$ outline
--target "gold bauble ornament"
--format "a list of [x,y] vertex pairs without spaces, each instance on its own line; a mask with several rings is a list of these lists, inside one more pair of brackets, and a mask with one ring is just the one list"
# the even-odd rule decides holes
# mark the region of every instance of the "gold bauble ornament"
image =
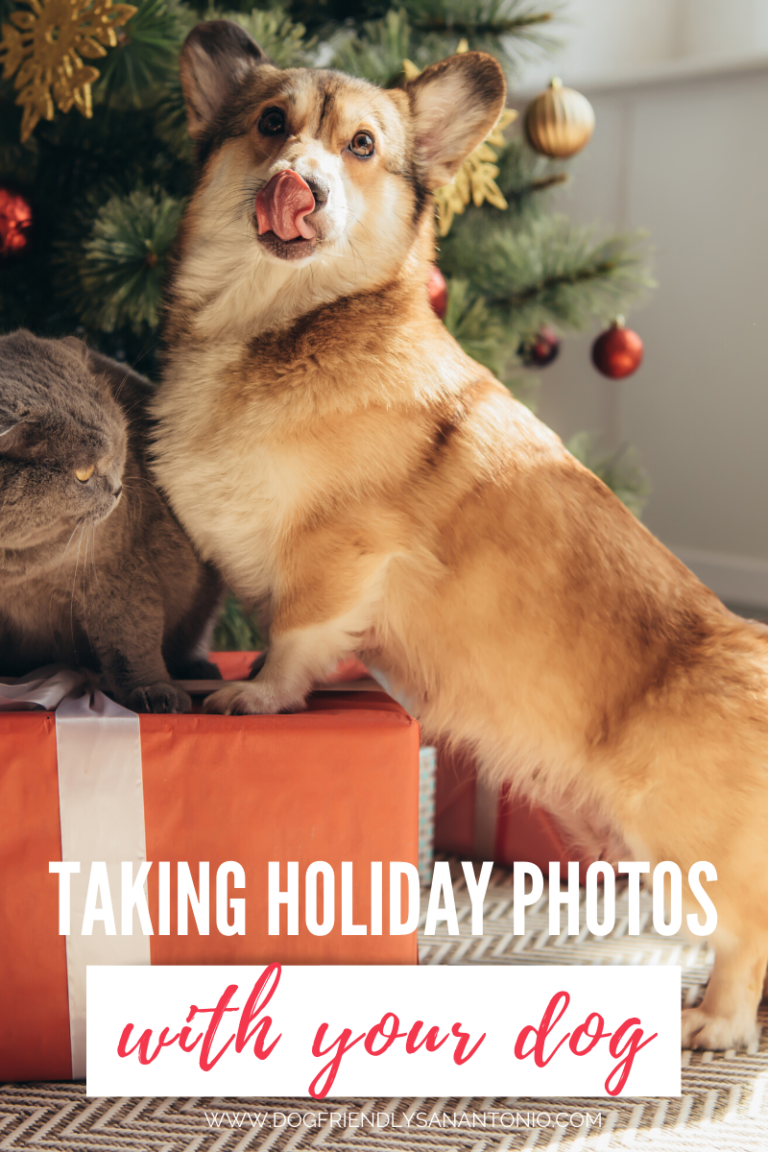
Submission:
[[527,140],[536,151],[551,158],[566,159],[576,154],[587,144],[593,134],[595,119],[593,108],[587,98],[577,91],[563,86],[559,78],[554,78],[546,91],[531,101],[526,110],[524,124]]
[[133,5],[102,0],[22,0],[32,11],[15,11],[10,14],[11,23],[1,25],[0,62],[3,67],[3,79],[8,80],[15,74],[14,86],[18,92],[16,103],[22,106],[21,142],[28,140],[41,117],[51,121],[54,113],[54,102],[64,114],[74,106],[86,117],[92,116],[91,85],[100,76],[97,68],[83,64],[83,58],[96,59],[106,55],[106,49],[117,45],[116,28],[126,23],[137,10]]

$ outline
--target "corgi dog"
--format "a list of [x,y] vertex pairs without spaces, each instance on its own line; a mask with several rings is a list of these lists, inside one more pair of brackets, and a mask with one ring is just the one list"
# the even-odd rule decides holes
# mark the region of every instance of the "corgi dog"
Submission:
[[[168,296],[164,379],[154,404],[156,476],[204,559],[214,563],[240,598],[260,607],[270,635],[267,660],[253,681],[216,690],[205,706],[215,713],[270,713],[301,708],[311,687],[342,657],[355,653],[409,701],[426,734],[473,750],[486,772],[593,829],[624,860],[677,862],[683,873],[703,859],[716,867],[716,961],[702,1005],[683,1011],[683,1045],[724,1050],[751,1042],[768,961],[768,630],[732,615],[490,372],[467,357],[429,307],[426,285],[435,249],[432,190],[446,184],[495,123],[506,101],[503,72],[492,56],[468,51],[430,67],[401,89],[385,90],[329,70],[277,69],[239,26],[216,20],[196,26],[186,41],[180,65],[190,133],[197,144],[199,173],[183,224]],[[683,903],[699,911],[687,887]]]

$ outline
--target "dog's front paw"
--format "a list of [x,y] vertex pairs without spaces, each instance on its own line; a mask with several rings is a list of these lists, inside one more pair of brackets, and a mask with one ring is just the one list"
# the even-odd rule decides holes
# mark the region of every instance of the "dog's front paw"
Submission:
[[278,697],[275,692],[258,683],[253,683],[232,685],[218,690],[207,697],[203,706],[205,712],[228,715],[273,714],[284,710],[288,705]]
[[740,1015],[730,1016],[719,1016],[710,1014],[700,1007],[684,1009],[682,1013],[682,1049],[724,1050],[747,1047],[757,1035],[757,1027],[754,1018]]
[[189,695],[179,687],[168,682],[159,683],[137,687],[131,691],[126,700],[126,706],[135,712],[168,714],[187,713],[191,711],[192,704]]

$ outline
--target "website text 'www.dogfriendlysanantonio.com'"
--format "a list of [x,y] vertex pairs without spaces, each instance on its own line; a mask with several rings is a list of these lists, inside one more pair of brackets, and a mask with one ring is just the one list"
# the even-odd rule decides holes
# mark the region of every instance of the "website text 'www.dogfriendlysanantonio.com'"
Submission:
[[[483,966],[482,975],[470,967],[289,966],[274,963],[265,967],[142,967],[115,965],[88,967],[87,1078],[89,1095],[201,1095],[298,1096],[477,1095],[577,1096],[670,1095],[680,1092],[680,972],[677,967]],[[389,863],[389,907],[383,908],[382,862],[370,863],[370,921],[358,924],[353,917],[354,866],[342,864],[340,883],[326,862],[310,864],[300,886],[298,863],[271,863],[268,870],[269,935],[298,934],[300,905],[308,932],[323,936],[340,920],[341,934],[413,933],[419,917],[418,873],[412,864]],[[76,861],[49,865],[59,878],[59,929],[63,934],[92,934],[96,924],[108,935],[132,935],[136,918],[144,935],[171,933],[170,865],[160,863],[158,924],[152,924],[144,885],[153,863],[123,863],[120,890],[112,892],[105,864],[90,864],[81,925],[71,925],[70,882],[80,869]],[[246,873],[236,861],[227,861],[212,878],[207,863],[199,863],[197,884],[187,863],[177,864],[176,931],[185,936],[191,914],[200,935],[211,932],[211,910],[222,935],[246,934]],[[653,922],[660,935],[676,934],[683,924],[681,871],[673,862],[663,862],[654,869]],[[571,863],[563,886],[558,865],[552,864],[548,894],[550,934],[572,933],[579,934],[579,864]],[[586,870],[586,927],[596,935],[608,935],[615,923],[615,873],[602,861]],[[460,935],[449,864],[436,864],[423,931],[430,936],[442,924],[450,935]],[[701,937],[714,931],[717,913],[705,886],[716,879],[714,867],[703,860],[689,870],[688,885],[701,910],[685,916],[687,930]],[[514,934],[524,934],[526,909],[541,899],[545,881],[537,866],[520,862],[514,869]],[[471,934],[483,933],[483,904],[493,865],[461,865],[471,904]],[[640,933],[640,879],[651,870],[646,862],[626,862],[618,867],[628,880],[629,935]]]
[[412,1107],[398,1111],[377,1110],[372,1101],[366,1106],[335,1111],[324,1108],[303,1108],[287,1111],[275,1110],[229,1111],[203,1110],[204,1122],[209,1129],[257,1129],[264,1131],[310,1129],[317,1130],[320,1139],[333,1130],[387,1131],[422,1132],[436,1129],[481,1129],[499,1132],[547,1128],[558,1129],[568,1128],[589,1132],[592,1128],[603,1129],[603,1114],[598,1110],[553,1111],[488,1108],[483,1110]]

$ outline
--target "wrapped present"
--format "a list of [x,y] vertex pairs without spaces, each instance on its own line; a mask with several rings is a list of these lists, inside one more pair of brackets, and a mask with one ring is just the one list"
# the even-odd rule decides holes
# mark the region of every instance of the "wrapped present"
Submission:
[[[86,964],[260,964],[274,960],[286,963],[409,964],[417,961],[416,933],[396,935],[376,934],[371,904],[389,908],[389,861],[418,865],[419,726],[375,684],[344,685],[312,696],[304,713],[274,716],[134,715],[97,693],[83,695],[75,673],[35,676],[0,691],[0,864],[3,878],[0,925],[3,943],[0,988],[0,1077],[7,1080],[60,1079],[84,1075],[84,992]],[[303,897],[306,867],[318,860],[333,867],[335,882],[335,922],[323,935],[310,931]],[[289,892],[288,862],[297,862],[300,915],[292,926],[288,907],[278,905],[280,935],[269,935],[269,862],[279,863],[276,885]],[[254,656],[235,653],[218,657],[225,677],[243,678]],[[125,917],[124,883],[141,884],[140,867],[150,861],[144,897]],[[352,892],[347,914],[358,932],[342,932],[341,884]],[[374,890],[372,862],[383,862],[381,887]],[[239,934],[235,906],[241,899],[245,933]],[[80,873],[49,874],[49,866],[66,871],[76,861]],[[70,934],[59,934],[60,916],[70,918]],[[69,891],[69,909],[61,908],[60,889]],[[140,921],[143,902],[152,932]],[[86,913],[94,930],[83,936]]]
[[554,816],[544,809],[513,795],[508,785],[495,783],[478,774],[476,762],[468,753],[439,748],[435,808],[435,849],[440,852],[457,855],[464,859],[493,860],[504,865],[511,865],[518,861],[530,861],[548,875],[550,862],[565,863],[570,860],[579,860],[583,882],[585,869],[592,860],[581,859],[569,849],[566,837]]

